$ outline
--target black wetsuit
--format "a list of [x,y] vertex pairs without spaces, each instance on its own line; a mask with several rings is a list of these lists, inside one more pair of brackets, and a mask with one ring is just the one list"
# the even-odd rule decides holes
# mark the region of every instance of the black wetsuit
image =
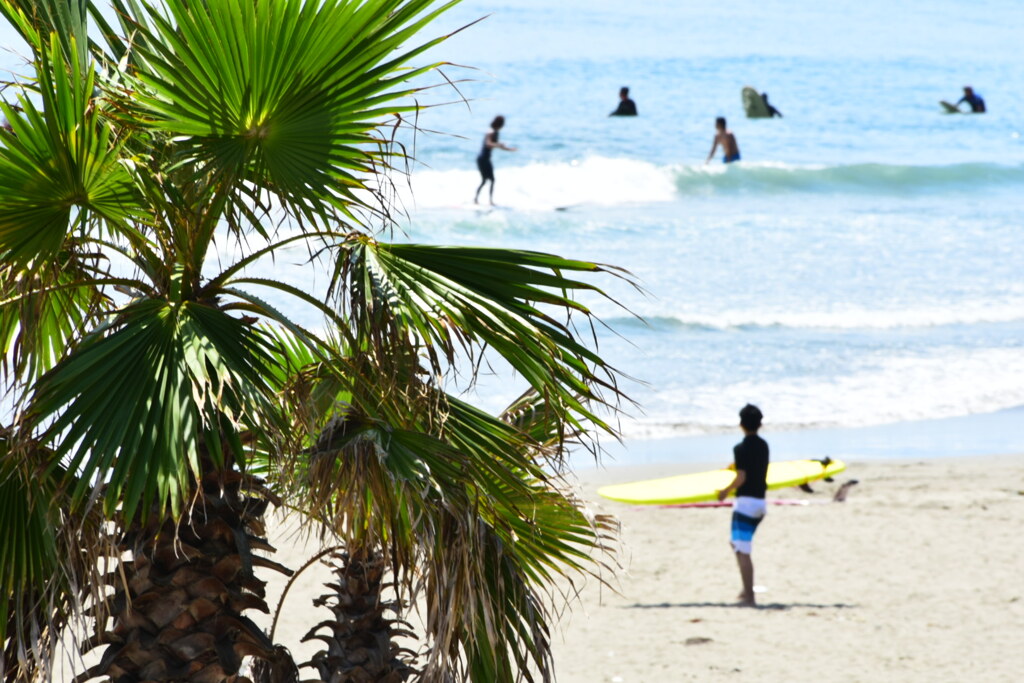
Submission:
[[985,113],[986,109],[984,101],[980,96],[975,93],[971,95],[966,95],[957,102],[958,105],[963,102],[967,102],[970,106],[973,113]]
[[492,141],[497,144],[499,134],[497,130],[493,130],[485,136],[481,150],[477,158],[477,165],[484,181],[489,180],[494,182],[494,174],[493,167],[491,160],[492,147],[488,145],[488,136],[493,135]]
[[769,103],[767,97],[762,95],[763,101],[768,111],[769,118],[776,117],[784,117],[779,110]]
[[622,100],[621,100],[616,110],[609,115],[613,116],[634,116],[638,115],[636,104],[632,99],[627,98]]

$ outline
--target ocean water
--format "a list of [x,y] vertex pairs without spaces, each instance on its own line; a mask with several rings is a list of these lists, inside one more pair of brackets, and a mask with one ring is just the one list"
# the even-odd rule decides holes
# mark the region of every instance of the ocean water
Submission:
[[[423,79],[417,133],[399,136],[412,157],[410,179],[398,179],[401,239],[440,244],[485,245],[540,250],[609,264],[629,270],[641,289],[613,276],[596,280],[618,303],[587,299],[608,327],[597,330],[600,353],[631,379],[621,385],[633,400],[618,423],[630,444],[679,437],[711,438],[735,430],[737,408],[749,401],[761,406],[772,431],[808,434],[855,428],[880,429],[891,456],[910,449],[908,431],[885,427],[934,420],[985,436],[991,448],[1024,451],[1019,420],[1024,399],[1024,56],[1020,48],[1024,6],[1019,0],[857,0],[811,3],[800,0],[646,0],[635,4],[598,0],[465,0],[426,29],[424,36],[447,34],[485,17],[430,51],[424,59],[448,62],[441,75]],[[508,118],[501,140],[518,147],[516,153],[495,152],[497,210],[470,204],[479,179],[474,160],[490,121],[498,113]],[[727,116],[744,160],[726,167],[717,158],[705,166],[716,116]],[[484,375],[470,398],[496,411],[521,392],[525,383]],[[754,120],[744,118],[739,91],[746,84],[768,93],[785,118]],[[968,83],[985,98],[990,112],[982,116],[941,114],[939,99],[955,101]],[[305,266],[282,259],[270,275],[315,290]],[[641,116],[609,119],[622,85],[630,86]],[[7,30],[0,69],[19,71],[16,46]],[[913,452],[943,453],[954,440],[942,436]],[[1004,417],[970,422],[971,415]]]
[[[632,272],[643,292],[613,277],[598,281],[623,307],[587,300],[612,330],[599,330],[600,352],[633,379],[622,386],[638,404],[621,419],[622,433],[631,441],[734,431],[738,407],[749,401],[760,405],[772,430],[842,429],[991,414],[1024,405],[1024,54],[1019,49],[1024,4],[1016,2],[797,2],[519,2],[464,2],[438,24],[452,29],[489,15],[430,53],[436,58],[471,67],[445,66],[445,76],[458,83],[421,92],[423,104],[456,103],[426,108],[419,117],[420,132],[406,141],[415,160],[409,191],[402,191],[405,238],[417,241],[536,249],[613,264]],[[477,209],[470,203],[479,178],[473,161],[490,121],[497,113],[507,117],[501,140],[519,148],[515,153],[494,152],[497,210]],[[705,166],[716,116],[727,116],[744,160],[727,167],[717,158]],[[768,93],[784,119],[745,119],[739,92],[747,84]],[[982,116],[941,114],[939,99],[956,101],[968,83],[985,98],[990,112]],[[522,387],[484,377],[475,399],[497,409]],[[609,118],[621,85],[628,85],[641,113],[637,118]],[[1013,419],[1002,419],[995,428],[1020,431]]]

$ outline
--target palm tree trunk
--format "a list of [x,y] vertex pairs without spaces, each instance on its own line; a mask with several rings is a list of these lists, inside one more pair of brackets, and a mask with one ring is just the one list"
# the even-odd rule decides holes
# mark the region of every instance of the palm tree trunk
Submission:
[[217,472],[208,467],[194,504],[177,522],[165,517],[144,525],[134,524],[124,531],[120,549],[127,551],[108,585],[114,590],[105,606],[113,627],[105,632],[105,619],[100,620],[87,649],[106,644],[101,663],[75,679],[79,682],[105,676],[111,683],[173,682],[190,683],[245,683],[250,680],[239,673],[244,657],[273,661],[276,650],[264,632],[244,614],[251,609],[269,612],[265,599],[265,582],[255,576],[255,567],[266,567],[289,575],[291,570],[253,552],[275,550],[266,541],[262,517],[270,501],[278,503],[255,479],[233,470]]
[[325,585],[334,591],[315,600],[313,605],[327,607],[334,617],[318,624],[303,638],[303,642],[315,639],[323,641],[327,647],[302,666],[315,669],[323,683],[402,683],[418,672],[414,667],[415,653],[396,644],[396,637],[413,635],[410,631],[399,628],[406,622],[384,618],[385,610],[401,611],[399,601],[384,601],[383,594],[388,585],[383,582],[388,567],[382,555],[366,548],[359,548],[346,553],[332,553],[331,560],[337,580]]

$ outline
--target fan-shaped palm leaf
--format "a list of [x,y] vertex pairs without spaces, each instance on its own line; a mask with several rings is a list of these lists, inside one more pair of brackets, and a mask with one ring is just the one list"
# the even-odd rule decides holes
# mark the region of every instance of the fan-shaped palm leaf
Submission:
[[[131,305],[121,314],[120,328],[107,336],[88,341],[41,380],[33,404],[40,424],[53,416],[46,433],[60,457],[68,456],[68,469],[81,476],[74,490],[75,499],[81,502],[97,482],[102,483],[108,515],[120,504],[127,519],[155,508],[179,512],[191,489],[189,481],[200,473],[199,452],[204,445],[215,462],[244,464],[238,430],[252,426],[270,430],[276,417],[269,397],[273,390],[267,385],[268,343],[256,329],[221,312],[195,304],[172,305],[154,300]],[[235,445],[231,454],[220,453],[223,439]]]
[[72,229],[86,230],[96,223],[128,230],[125,220],[138,210],[130,176],[124,166],[119,144],[112,138],[109,127],[102,122],[94,98],[94,73],[91,67],[81,68],[75,60],[68,66],[54,61],[54,41],[39,53],[38,80],[43,109],[39,111],[28,97],[20,97],[21,113],[4,104],[2,108],[13,130],[13,135],[6,135],[0,145],[0,251],[7,260],[23,265],[55,258]]
[[57,258],[30,273],[13,262],[0,263],[0,344],[5,360],[3,367],[11,379],[29,383],[54,366],[101,312],[108,308],[109,302],[93,281],[97,271],[92,258],[83,257],[76,249],[61,251]]
[[144,65],[135,73],[140,87],[130,95],[156,128],[181,139],[180,157],[198,162],[197,172],[234,184],[235,190],[256,198],[264,187],[274,193],[289,208],[304,216],[325,215],[328,207],[348,212],[350,205],[365,202],[357,192],[385,163],[385,154],[375,150],[383,141],[374,134],[382,118],[410,107],[392,103],[409,92],[394,87],[428,69],[400,70],[403,64],[436,42],[396,51],[424,25],[448,6],[432,9],[433,0],[369,0],[365,2],[284,0],[253,3],[219,0],[202,3],[170,0],[160,4],[166,11],[142,2],[146,12],[137,29],[143,37],[138,49]]

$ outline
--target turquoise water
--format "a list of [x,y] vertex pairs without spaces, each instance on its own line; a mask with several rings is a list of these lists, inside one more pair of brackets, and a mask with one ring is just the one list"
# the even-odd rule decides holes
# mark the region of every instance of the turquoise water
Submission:
[[[773,429],[851,428],[988,414],[1024,405],[1024,70],[1018,28],[1024,24],[1024,5],[1014,2],[837,2],[815,7],[803,2],[649,2],[644,3],[571,2],[466,2],[441,22],[453,28],[486,14],[491,16],[437,48],[435,56],[478,69],[446,68],[468,103],[426,109],[419,119],[423,131],[413,139],[417,163],[405,201],[408,239],[443,243],[494,244],[556,252],[622,266],[635,275],[647,293],[606,280],[608,291],[645,322],[599,300],[594,307],[618,334],[600,333],[600,350],[615,366],[641,381],[623,386],[641,406],[623,418],[623,434],[632,439],[711,434],[734,428],[737,409],[748,400],[761,405]],[[513,154],[495,151],[497,211],[476,211],[470,204],[478,179],[473,160],[490,119],[498,113],[508,118],[501,139],[520,148]],[[704,164],[717,115],[726,116],[744,155],[739,165]],[[784,119],[745,119],[739,92],[746,84],[768,92]],[[938,99],[957,100],[968,83],[985,98],[990,112],[983,116],[942,115]],[[629,85],[641,115],[635,119],[608,118],[621,85]],[[496,408],[519,388],[484,380],[478,398]],[[422,93],[426,104],[458,99],[450,87]],[[1012,420],[1000,419],[994,428],[1017,431]],[[887,431],[900,452],[901,431]],[[997,439],[1000,449],[1022,445]]]

